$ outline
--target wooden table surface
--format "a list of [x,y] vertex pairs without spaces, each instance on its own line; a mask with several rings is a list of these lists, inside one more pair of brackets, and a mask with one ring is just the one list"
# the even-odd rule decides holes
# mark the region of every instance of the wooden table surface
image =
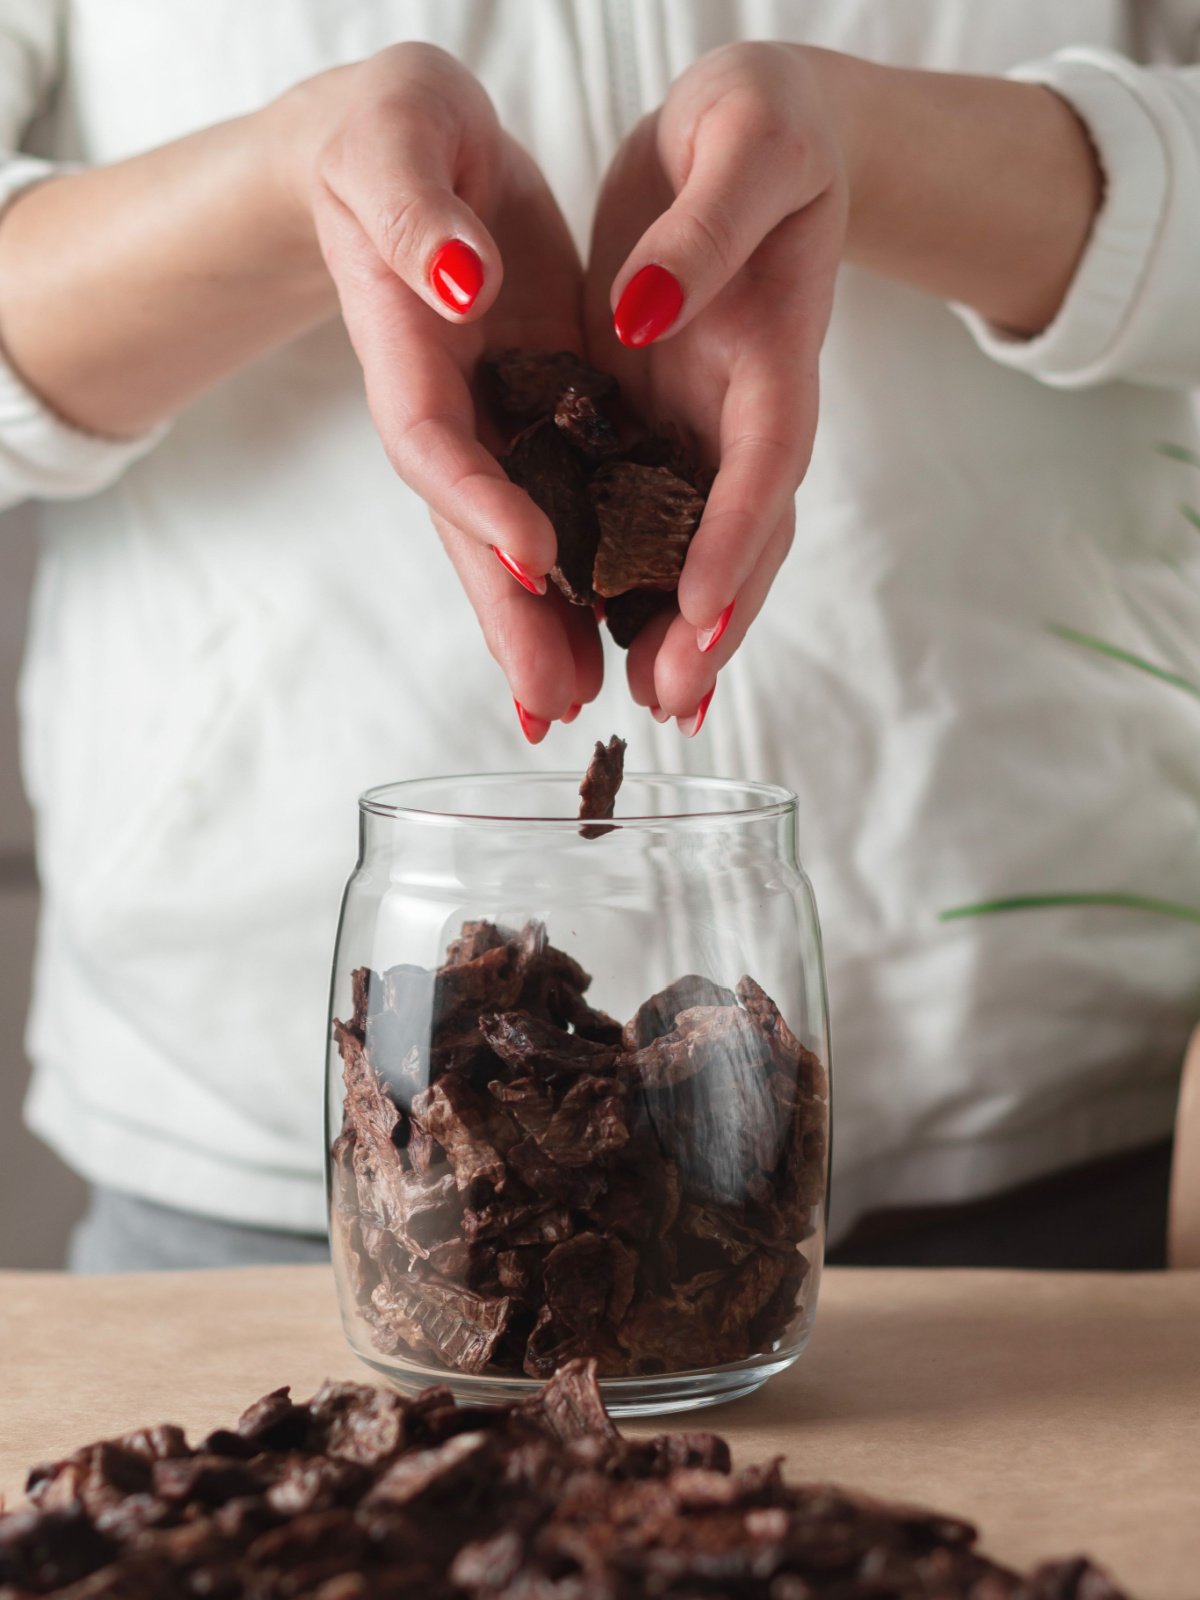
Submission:
[[[998,1559],[1026,1566],[1042,1558],[1086,1552],[1106,1566],[1138,1600],[1200,1600],[1200,1272],[1140,1276],[841,1270],[826,1274],[814,1338],[798,1365],[746,1400],[627,1432],[705,1426],[728,1435],[740,1464],[782,1453],[795,1480],[827,1480],[965,1515],[981,1527],[983,1548]],[[305,1397],[327,1376],[369,1378],[343,1341],[327,1268],[274,1268],[82,1279],[56,1274],[0,1273],[0,1494],[19,1504],[26,1468],[91,1440],[157,1421],[174,1420],[196,1434],[232,1420],[251,1399],[284,1382]]]

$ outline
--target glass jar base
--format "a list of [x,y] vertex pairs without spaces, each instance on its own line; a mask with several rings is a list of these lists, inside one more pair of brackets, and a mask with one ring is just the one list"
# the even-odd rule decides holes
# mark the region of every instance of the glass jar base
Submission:
[[[803,1350],[805,1340],[793,1348],[749,1361],[705,1370],[600,1380],[600,1388],[608,1413],[615,1418],[647,1417],[689,1411],[727,1403],[753,1393],[771,1378],[791,1366]],[[448,1387],[461,1405],[499,1405],[530,1398],[544,1386],[540,1380],[515,1377],[468,1376],[407,1362],[392,1364],[375,1352],[367,1353],[351,1340],[357,1356],[403,1395],[414,1395],[433,1384]]]

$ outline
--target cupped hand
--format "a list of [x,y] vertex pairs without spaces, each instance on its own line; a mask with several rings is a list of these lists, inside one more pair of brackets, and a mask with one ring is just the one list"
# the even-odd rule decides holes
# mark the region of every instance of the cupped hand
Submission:
[[715,477],[702,520],[689,548],[678,591],[678,610],[662,613],[645,626],[629,651],[628,674],[632,697],[662,720],[673,714],[686,734],[698,732],[719,671],[740,646],[793,542],[795,492],[807,468],[817,421],[818,365],[845,236],[848,180],[835,94],[821,53],[781,44],[728,46],[702,58],[676,80],[661,108],[636,126],[615,157],[599,198],[586,277],[585,310],[589,359],[617,376],[633,404],[648,420],[680,424]]
[[478,80],[449,55],[426,45],[398,45],[330,77],[331,91],[316,162],[301,178],[347,329],[364,372],[368,406],[389,458],[400,476],[425,499],[496,660],[508,679],[526,736],[537,743],[553,719],[570,718],[600,691],[603,657],[593,613],[568,604],[544,578],[555,558],[555,535],[545,515],[507,477],[494,456],[498,444],[472,387],[481,354],[510,345],[582,350],[580,262],[561,215],[534,161],[502,128]]

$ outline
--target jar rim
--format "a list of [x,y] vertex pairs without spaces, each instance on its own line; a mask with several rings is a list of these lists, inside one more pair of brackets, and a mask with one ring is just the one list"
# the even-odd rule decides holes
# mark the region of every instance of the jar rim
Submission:
[[[577,798],[580,779],[579,772],[553,771],[447,774],[399,781],[370,787],[357,798],[360,811],[374,816],[440,826],[519,825],[548,830],[578,830],[580,820],[574,806],[571,814],[545,816],[508,811],[452,808],[405,803],[404,798],[435,787],[452,790],[455,785],[503,791],[506,786],[525,785],[569,786],[568,792]],[[786,815],[797,807],[797,795],[786,787],[747,780],[722,778],[709,775],[629,772],[625,780],[627,785],[669,785],[676,790],[739,797],[744,803],[698,809],[676,809],[669,812],[618,815],[605,821],[605,829],[628,830],[655,828],[668,824],[702,824],[757,821]]]

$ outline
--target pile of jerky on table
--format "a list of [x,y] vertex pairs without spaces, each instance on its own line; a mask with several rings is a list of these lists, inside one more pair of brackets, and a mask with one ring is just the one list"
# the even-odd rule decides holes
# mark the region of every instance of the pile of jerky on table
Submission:
[[180,1429],[166,1424],[89,1446],[30,1475],[31,1508],[0,1518],[0,1595],[12,1600],[38,1595],[70,1600],[195,1600],[199,1596],[275,1600],[695,1600],[701,1596],[743,1600],[1123,1600],[1104,1573],[1083,1559],[1045,1564],[1026,1577],[989,1561],[974,1549],[974,1529],[954,1517],[874,1502],[829,1486],[789,1486],[775,1464],[733,1471],[725,1441],[704,1432],[625,1441],[606,1417],[591,1369],[574,1363],[529,1401],[492,1409],[456,1406],[448,1390],[435,1387],[412,1399],[363,1385],[327,1382],[309,1402],[297,1403],[281,1388],[251,1406],[232,1429],[217,1429],[193,1448]]
[[589,975],[534,922],[516,931],[483,921],[466,923],[436,972],[408,965],[355,972],[353,1015],[334,1025],[345,1081],[344,1124],[332,1147],[334,1246],[339,1265],[382,1353],[463,1372],[547,1376],[569,1358],[594,1357],[602,1376],[659,1374],[740,1361],[786,1343],[808,1264],[800,1245],[815,1232],[827,1178],[827,1092],[823,1066],[795,1037],[770,997],[747,975],[731,990],[700,976],[685,976],[651,997],[623,1025],[588,1004]]

